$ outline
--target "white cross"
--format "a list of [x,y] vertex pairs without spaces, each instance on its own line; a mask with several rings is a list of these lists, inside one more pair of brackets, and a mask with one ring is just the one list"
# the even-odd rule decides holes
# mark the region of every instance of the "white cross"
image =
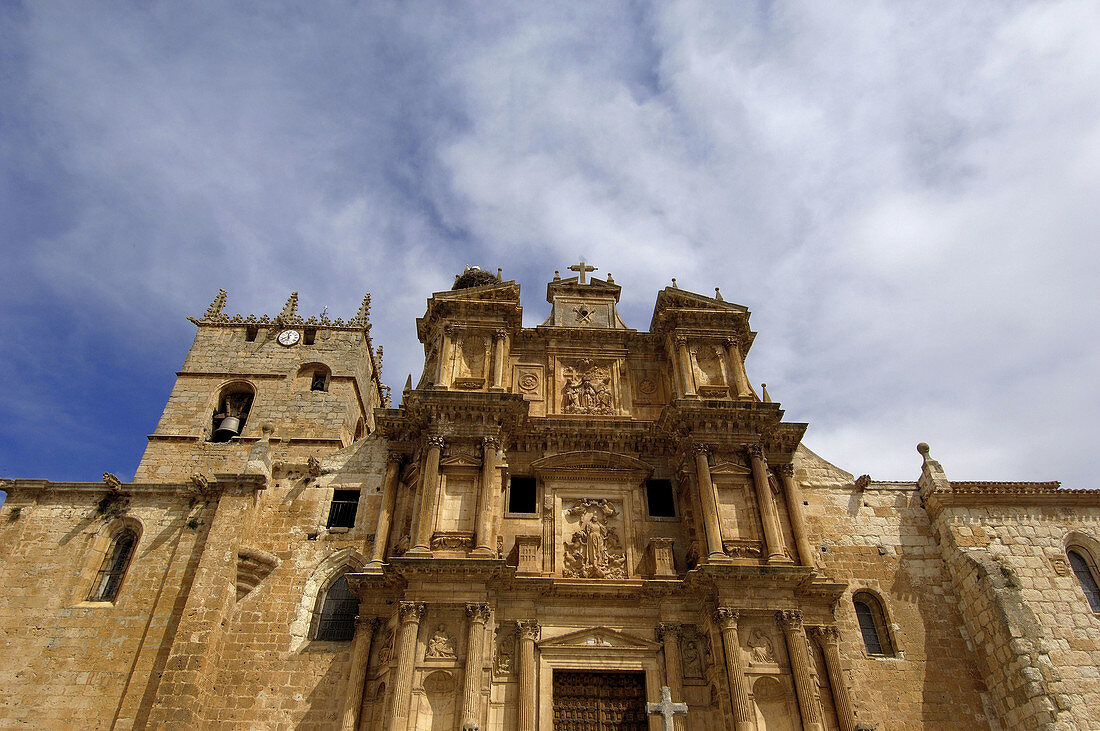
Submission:
[[647,702],[647,714],[652,715],[661,714],[665,731],[672,731],[674,722],[674,715],[686,715],[688,712],[688,707],[686,703],[673,703],[671,699],[671,689],[667,686],[661,687],[661,701],[658,703]]

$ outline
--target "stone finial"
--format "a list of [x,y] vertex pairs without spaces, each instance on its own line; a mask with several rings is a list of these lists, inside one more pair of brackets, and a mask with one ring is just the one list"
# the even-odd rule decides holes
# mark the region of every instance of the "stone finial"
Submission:
[[719,287],[715,287],[715,298],[717,301],[724,302],[724,299],[721,294]]
[[854,485],[856,489],[861,491],[866,490],[869,486],[871,482],[871,477],[866,474],[859,476],[855,481]]
[[761,383],[761,398],[762,402],[767,403],[773,403],[769,393],[767,389],[766,383]]
[[375,355],[377,362],[378,374],[380,378],[382,368],[383,360],[383,346],[379,345],[376,349]]
[[674,276],[671,280],[672,284],[673,289],[678,289],[677,279]]
[[226,318],[223,312],[227,298],[227,293],[225,289],[219,289],[218,293],[213,300],[207,309],[203,317],[204,320],[220,320]]
[[553,278],[553,281],[560,281],[561,279],[560,273],[559,270],[555,270]]
[[292,321],[297,317],[298,299],[298,292],[295,291],[291,293],[278,317],[278,320],[286,322],[287,321]]
[[368,291],[364,297],[356,314],[349,324],[366,328],[369,328],[369,319],[371,304],[371,295]]
[[391,408],[392,404],[392,393],[390,387],[382,383],[382,408]]
[[403,392],[408,392],[412,390],[413,385],[412,387],[411,373],[407,377],[407,378],[403,388]]
[[502,281],[502,268],[498,267],[496,277],[497,281]]
[[922,442],[917,445],[917,450],[921,455],[923,459],[921,476],[918,480],[918,486],[923,497],[933,492],[950,490],[950,484],[941,464],[930,456],[930,448],[927,443]]
[[614,284],[614,280],[612,275],[609,271],[606,278],[606,282],[610,284]]

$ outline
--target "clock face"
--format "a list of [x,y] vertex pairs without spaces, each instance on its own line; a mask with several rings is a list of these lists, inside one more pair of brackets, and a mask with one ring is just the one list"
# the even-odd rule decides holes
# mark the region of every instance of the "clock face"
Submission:
[[284,346],[292,346],[298,343],[301,336],[297,330],[288,329],[281,332],[277,337],[277,342]]

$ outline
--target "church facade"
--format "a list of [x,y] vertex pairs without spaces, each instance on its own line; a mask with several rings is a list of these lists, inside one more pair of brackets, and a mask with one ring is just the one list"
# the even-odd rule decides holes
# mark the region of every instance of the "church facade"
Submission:
[[222,291],[196,324],[197,335],[131,484],[106,473],[96,484],[7,478],[0,516],[0,728],[170,728],[563,731],[634,730],[1100,729],[1100,491],[1063,489],[1059,484],[952,481],[924,444],[911,482],[882,482],[835,467],[800,444],[806,425],[785,421],[781,406],[751,386],[743,363],[755,337],[746,307],[669,286],[658,293],[649,330],[629,328],[617,312],[620,286],[583,263],[547,284],[548,318],[539,327],[523,328],[519,285],[475,268],[430,297],[416,328],[425,353],[423,373],[406,384],[397,407],[379,378],[382,352],[370,339],[369,297],[349,320],[300,317],[295,294],[276,317],[228,316]]

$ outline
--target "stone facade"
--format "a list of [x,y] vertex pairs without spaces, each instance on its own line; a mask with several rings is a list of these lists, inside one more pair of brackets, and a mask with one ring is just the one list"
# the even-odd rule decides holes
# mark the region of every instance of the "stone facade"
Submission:
[[205,315],[133,483],[8,480],[0,521],[0,682],[0,727],[83,728],[550,729],[555,726],[557,678],[594,678],[623,694],[636,677],[644,697],[608,702],[607,713],[641,713],[669,687],[671,702],[688,704],[675,729],[1087,729],[1100,727],[1100,622],[1069,557],[1100,558],[1100,494],[1043,483],[951,482],[923,444],[920,476],[912,482],[880,482],[836,468],[800,444],[805,425],[785,421],[780,406],[751,387],[743,363],[754,337],[745,307],[671,287],[660,291],[648,332],[629,328],[616,313],[620,287],[583,264],[548,284],[549,317],[537,328],[522,328],[519,286],[473,268],[431,299],[415,326],[426,353],[424,371],[393,408],[378,376],[381,358],[370,339],[369,298],[350,320],[302,320],[293,295],[278,317],[227,316],[221,292]]

